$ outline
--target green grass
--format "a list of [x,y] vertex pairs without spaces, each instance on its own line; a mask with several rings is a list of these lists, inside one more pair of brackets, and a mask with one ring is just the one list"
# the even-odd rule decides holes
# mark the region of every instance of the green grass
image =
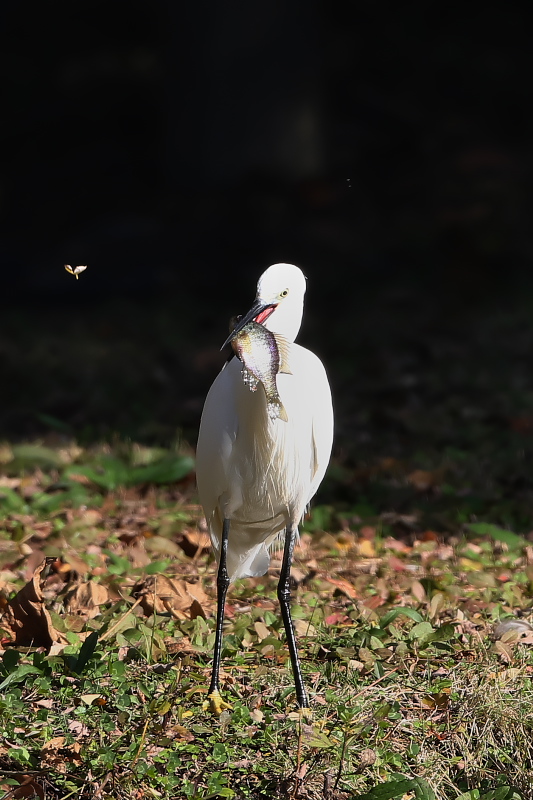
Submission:
[[[342,504],[314,507],[296,554],[293,612],[314,715],[303,718],[296,709],[288,656],[275,596],[279,554],[274,553],[271,572],[262,578],[243,581],[230,589],[223,653],[223,692],[233,709],[216,719],[204,711],[214,636],[215,573],[195,496],[189,454],[118,443],[84,450],[66,439],[60,446],[4,445],[1,451],[0,505],[4,520],[0,528],[0,634],[0,786],[5,793],[25,780],[36,796],[94,798],[310,798],[401,797],[506,800],[529,797],[533,776],[533,657],[529,639],[509,630],[496,642],[492,634],[498,620],[529,614],[533,583],[530,546],[521,529],[509,530],[456,513],[444,538],[425,526],[446,491],[427,495],[430,507],[416,509],[424,476],[390,463],[374,470],[367,492],[402,491],[411,499],[406,514],[376,512],[370,501],[343,511]],[[15,598],[44,557],[49,561],[36,581],[33,628],[17,630]],[[333,465],[331,480],[343,480],[343,467]],[[53,638],[52,648],[34,638]]]

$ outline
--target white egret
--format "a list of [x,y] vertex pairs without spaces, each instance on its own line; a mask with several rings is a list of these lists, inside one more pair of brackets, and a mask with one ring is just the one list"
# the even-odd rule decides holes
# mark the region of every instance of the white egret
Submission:
[[293,265],[280,263],[270,266],[258,280],[256,300],[250,311],[239,320],[228,340],[252,320],[289,341],[288,363],[291,373],[277,373],[276,380],[279,395],[288,419],[270,419],[264,390],[252,392],[243,380],[240,361],[233,357],[217,376],[206,398],[201,421],[197,450],[197,483],[213,546],[219,561],[217,581],[217,624],[209,698],[211,709],[217,714],[229,706],[220,697],[219,675],[225,599],[230,582],[238,578],[265,575],[270,563],[269,548],[285,530],[283,559],[277,592],[288,643],[298,705],[305,709],[309,704],[302,677],[290,610],[290,568],[300,522],[325,473],[330,456],[333,434],[333,417],[331,393],[324,366],[314,353],[294,343],[301,324],[306,280],[300,269]]

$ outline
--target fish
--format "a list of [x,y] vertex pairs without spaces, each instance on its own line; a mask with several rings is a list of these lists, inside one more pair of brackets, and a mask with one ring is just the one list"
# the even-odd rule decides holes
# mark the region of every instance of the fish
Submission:
[[65,270],[71,274],[75,276],[76,279],[79,279],[79,274],[86,270],[87,269],[87,265],[81,265],[73,267],[70,265],[64,265]]
[[279,419],[287,422],[288,418],[286,410],[281,401],[278,391],[276,380],[278,372],[291,373],[288,362],[289,358],[289,344],[283,336],[273,333],[259,323],[250,322],[237,332],[231,341],[231,345],[235,353],[242,363],[242,375],[244,383],[253,393],[261,382],[266,393],[268,415],[272,421]]

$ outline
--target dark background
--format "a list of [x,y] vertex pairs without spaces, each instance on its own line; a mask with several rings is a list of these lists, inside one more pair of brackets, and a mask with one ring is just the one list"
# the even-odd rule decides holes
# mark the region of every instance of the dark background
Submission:
[[[530,378],[533,118],[530,33],[520,3],[455,11],[446,4],[317,1],[197,3],[81,0],[1,6],[3,87],[0,195],[1,314],[0,319],[0,437],[14,439],[62,432],[89,441],[113,434],[166,444],[181,434],[194,445],[204,395],[219,367],[229,317],[250,307],[258,275],[271,263],[283,260],[300,264],[309,279],[306,317],[300,341],[314,348],[328,364],[337,408],[337,459],[425,453],[472,445],[474,419],[477,441],[496,430],[503,434],[533,409],[533,384]],[[90,265],[78,282],[63,270],[64,263]]]

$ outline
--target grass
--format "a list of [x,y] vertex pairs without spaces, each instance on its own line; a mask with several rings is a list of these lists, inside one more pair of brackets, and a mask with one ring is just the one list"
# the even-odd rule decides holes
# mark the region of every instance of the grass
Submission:
[[[494,633],[499,620],[521,621],[529,614],[533,584],[532,551],[523,529],[509,530],[496,523],[499,511],[482,523],[458,494],[463,477],[461,464],[423,470],[392,460],[364,466],[367,499],[350,508],[342,503],[316,506],[306,523],[294,564],[294,618],[314,715],[306,719],[297,712],[288,657],[275,592],[281,554],[274,553],[269,575],[240,582],[230,590],[223,653],[224,696],[233,706],[217,720],[203,710],[214,638],[215,570],[195,495],[192,458],[183,448],[167,450],[123,443],[82,448],[68,439],[2,447],[0,553],[1,660],[0,665],[0,786],[5,796],[105,798],[293,798],[320,799],[407,797],[500,800],[532,796],[533,639],[527,625]],[[403,492],[405,513],[375,511],[380,492],[390,499]],[[346,467],[337,462],[331,469],[329,482],[347,480]],[[445,536],[428,526],[438,512],[449,528]]]

